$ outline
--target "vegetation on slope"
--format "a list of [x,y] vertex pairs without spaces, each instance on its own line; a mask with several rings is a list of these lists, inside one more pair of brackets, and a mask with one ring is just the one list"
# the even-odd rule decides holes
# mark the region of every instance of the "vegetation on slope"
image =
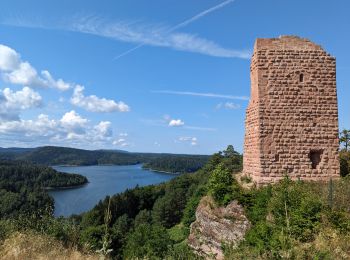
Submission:
[[[38,232],[44,235],[48,235],[65,242],[67,246],[75,246],[81,249],[99,250],[100,254],[107,254],[115,259],[133,259],[137,258],[162,259],[196,259],[186,243],[189,232],[189,225],[195,218],[195,211],[201,197],[207,193],[207,181],[211,172],[219,162],[224,162],[232,168],[241,169],[242,156],[235,152],[232,154],[224,152],[215,154],[203,168],[195,173],[181,175],[166,183],[144,187],[137,187],[105,199],[85,214],[68,218],[53,218],[51,214],[44,212],[38,216],[28,215],[0,221],[0,237],[4,238],[18,230],[22,233],[28,232]],[[233,161],[238,163],[231,167]],[[230,158],[231,154],[235,158]]]
[[350,198],[350,181],[348,177],[327,183],[314,182],[292,181],[287,177],[278,184],[248,191],[242,190],[236,194],[236,199],[245,207],[247,216],[252,223],[252,227],[248,232],[244,240],[237,249],[227,248],[226,254],[228,259],[245,259],[249,258],[264,259],[316,259],[348,259],[350,255],[350,247],[344,243],[350,236],[350,218],[348,202]]
[[83,176],[75,174],[60,173],[51,168],[37,165],[26,162],[12,161],[0,161],[0,218],[6,218],[18,216],[20,214],[33,214],[44,210],[53,209],[53,200],[44,189],[48,187],[54,188],[63,187],[70,187],[80,185],[87,183],[87,179]]
[[74,246],[100,252],[114,259],[198,259],[188,247],[186,242],[189,232],[189,226],[195,219],[195,212],[200,199],[205,195],[211,195],[218,205],[225,205],[233,200],[238,200],[244,207],[252,226],[242,243],[236,248],[232,248],[228,245],[223,245],[227,259],[346,259],[350,258],[350,249],[348,242],[350,235],[350,176],[327,183],[292,181],[287,178],[278,184],[257,189],[244,190],[231,175],[242,168],[242,157],[230,145],[227,150],[214,154],[203,168],[194,173],[181,175],[166,183],[146,187],[131,189],[103,200],[90,211],[82,215],[56,219],[46,215],[36,218],[15,219],[12,225],[0,221],[8,230],[1,237],[5,237],[14,230],[28,229],[52,236]]
[[152,159],[148,162],[143,165],[143,169],[149,169],[153,170],[160,171],[175,173],[190,173],[195,172],[204,166],[208,160],[210,156],[196,155],[176,155],[178,156],[170,155],[164,155],[163,157],[157,158]]
[[101,259],[99,255],[95,253],[87,252],[86,253],[73,247],[64,246],[62,242],[51,237],[51,236],[30,232],[21,233],[15,232],[6,239],[0,247],[0,259],[50,259],[73,260],[97,260]]
[[87,244],[94,250],[103,247],[103,242],[106,235],[106,219],[106,209],[110,208],[110,219],[108,223],[108,234],[109,248],[113,249],[111,256],[117,259],[133,259],[137,258],[162,259],[166,258],[171,259],[191,259],[196,258],[188,247],[186,242],[189,232],[189,225],[194,221],[196,209],[201,197],[208,193],[208,179],[218,163],[227,166],[232,171],[239,171],[242,166],[242,156],[235,151],[230,145],[227,150],[213,155],[205,166],[195,173],[181,175],[164,184],[133,189],[106,199],[102,201],[92,210],[82,215],[80,223],[82,244]]

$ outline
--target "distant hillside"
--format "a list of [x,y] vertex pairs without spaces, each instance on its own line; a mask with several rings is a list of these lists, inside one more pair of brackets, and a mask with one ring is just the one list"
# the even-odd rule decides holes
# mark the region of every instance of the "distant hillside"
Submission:
[[49,146],[33,148],[0,148],[0,159],[6,159],[27,161],[47,165],[101,165],[105,164],[118,165],[130,165],[142,163],[148,163],[148,168],[172,172],[192,172],[197,170],[203,166],[208,160],[209,156],[205,155],[190,155],[168,154],[144,153],[134,153],[118,150],[87,150],[63,147]]
[[183,173],[187,172],[188,173],[195,172],[204,166],[208,160],[208,156],[194,155],[176,155],[178,156],[170,155],[164,155],[160,158],[156,158],[151,160],[143,165],[143,169],[151,169],[157,171],[171,172],[178,173]]

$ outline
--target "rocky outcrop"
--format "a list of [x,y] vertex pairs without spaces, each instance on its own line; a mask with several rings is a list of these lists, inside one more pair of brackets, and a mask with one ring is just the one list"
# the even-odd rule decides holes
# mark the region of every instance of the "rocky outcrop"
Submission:
[[193,248],[196,253],[203,256],[207,259],[223,259],[224,257],[222,249],[222,244],[227,244],[233,246],[237,246],[240,241],[244,238],[246,232],[250,227],[250,222],[244,214],[244,209],[237,201],[233,201],[225,207],[216,207],[214,203],[210,197],[203,197],[196,211],[196,221],[191,224],[191,229],[188,241],[190,247]]

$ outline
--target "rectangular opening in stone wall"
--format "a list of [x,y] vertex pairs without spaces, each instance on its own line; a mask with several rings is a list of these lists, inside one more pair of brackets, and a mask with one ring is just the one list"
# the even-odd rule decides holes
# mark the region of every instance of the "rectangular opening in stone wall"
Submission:
[[320,150],[311,150],[309,154],[309,156],[311,163],[312,169],[317,169],[318,166],[321,161],[322,156],[322,152],[324,151]]
[[299,76],[299,82],[303,82],[304,80],[304,76],[305,75],[301,74]]

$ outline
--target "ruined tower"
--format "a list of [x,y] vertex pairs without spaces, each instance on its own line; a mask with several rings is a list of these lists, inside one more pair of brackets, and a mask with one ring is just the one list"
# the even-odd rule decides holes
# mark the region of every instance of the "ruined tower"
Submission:
[[259,185],[278,181],[287,174],[293,179],[316,180],[327,180],[339,177],[338,144],[338,115],[336,85],[336,68],[335,59],[320,46],[315,44],[308,40],[293,36],[282,36],[278,38],[256,40],[251,63],[251,97],[246,113],[246,128],[245,135],[243,173],[249,176]]

